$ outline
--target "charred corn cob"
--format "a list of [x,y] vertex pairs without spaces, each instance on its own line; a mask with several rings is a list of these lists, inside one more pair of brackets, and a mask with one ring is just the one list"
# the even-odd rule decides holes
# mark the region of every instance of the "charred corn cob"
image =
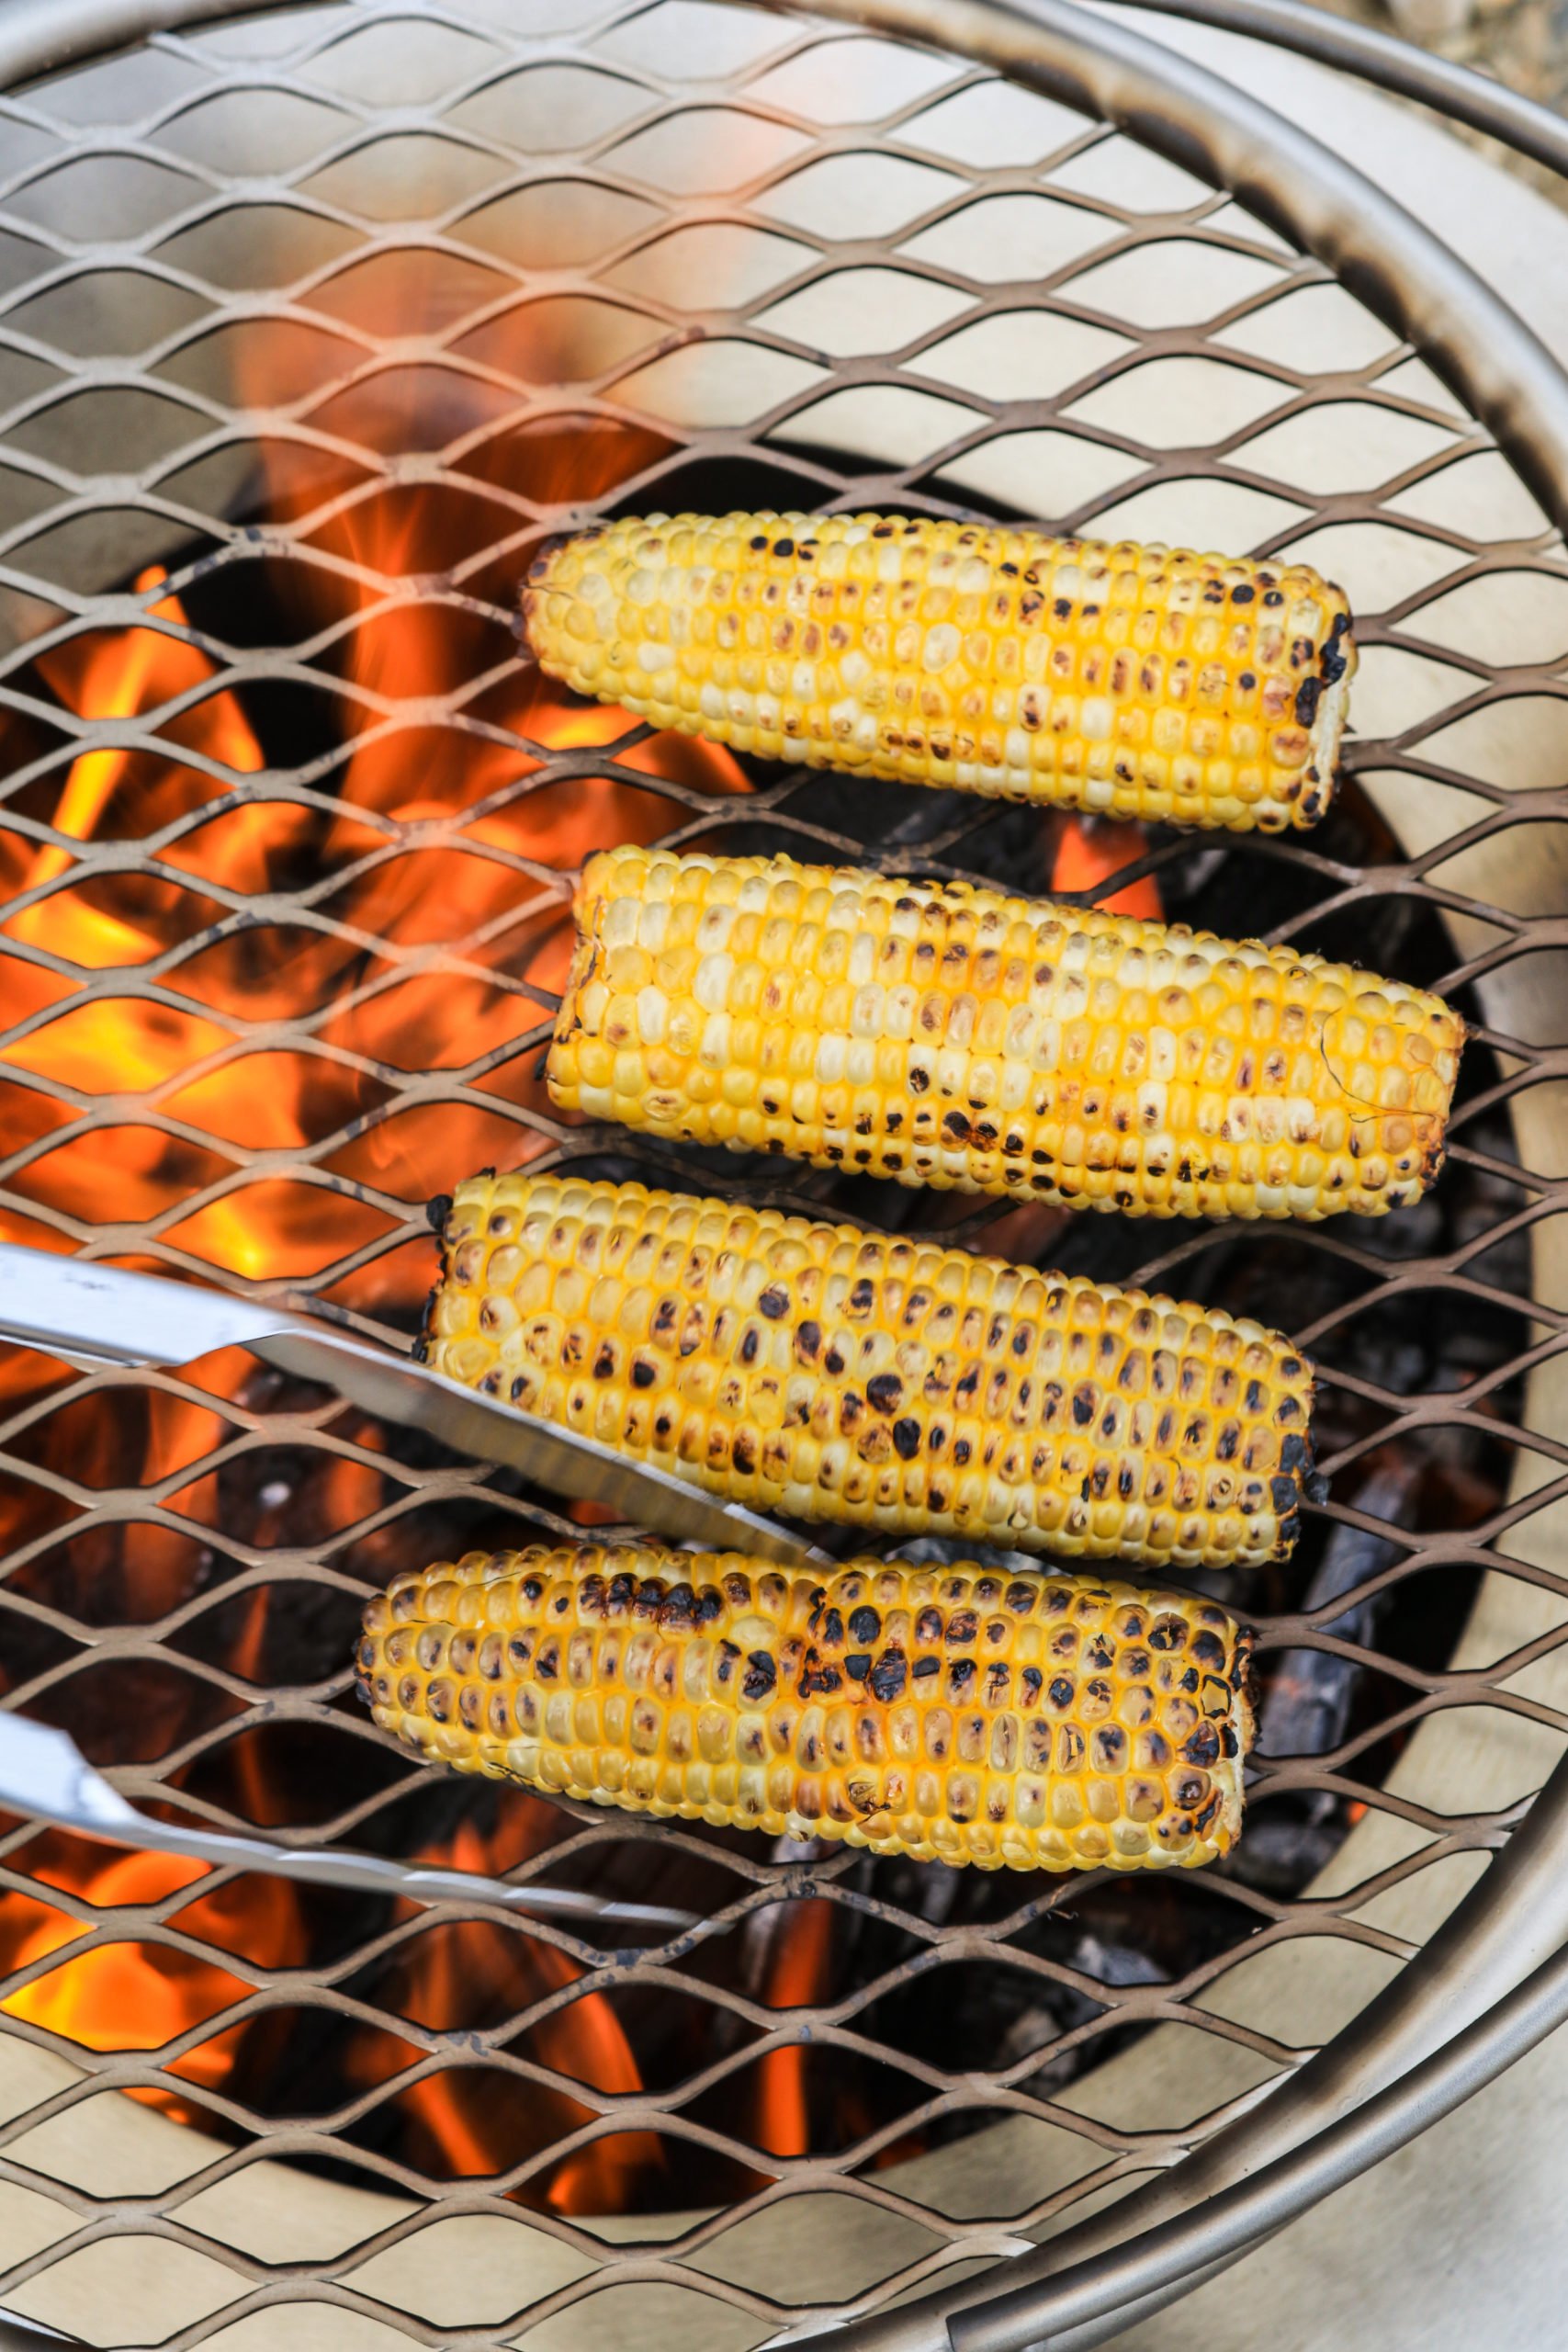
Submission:
[[556,1102],[671,1138],[792,1155],[920,1184],[1020,1195],[1136,1215],[1319,1218],[1336,1212],[1377,1213],[1415,1201],[1438,1174],[1464,1026],[1437,996],[1304,953],[1013,898],[961,884],[928,885],[770,858],[712,858],[625,847],[590,860],[577,898],[578,945],[547,1067]]
[[745,752],[906,781],[1196,826],[1276,831],[1312,824],[1328,806],[1355,653],[1346,597],[1306,566],[1051,537],[1041,530],[920,518],[761,514],[623,519],[545,548],[530,568],[523,603],[525,635],[543,668],[582,692]]
[[1239,1833],[1251,1719],[1247,1691],[1251,1636],[1211,1602],[1088,1579],[855,1562],[824,1583],[762,1570],[743,1555],[585,1547],[470,1555],[400,1577],[366,1611],[358,1689],[379,1724],[431,1759],[601,1804],[987,1868],[1194,1867],[1227,1851]]
[[1253,1322],[923,1243],[627,1185],[515,1174],[473,1178],[431,1212],[444,1228],[443,1270],[427,1311],[423,1352],[438,1372],[764,1510],[1163,1566],[1255,1565],[1290,1551],[1309,1461],[1310,1366],[1284,1340]]

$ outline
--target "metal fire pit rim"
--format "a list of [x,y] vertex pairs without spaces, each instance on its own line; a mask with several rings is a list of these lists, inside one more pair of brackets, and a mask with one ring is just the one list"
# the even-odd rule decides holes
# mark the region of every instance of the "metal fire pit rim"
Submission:
[[[1459,120],[1568,177],[1568,122],[1551,108],[1458,61],[1427,53],[1393,33],[1329,15],[1305,0],[1106,0],[1106,4],[1177,17],[1268,41]],[[0,88],[77,65],[160,31],[296,5],[298,0],[9,0],[0,31]],[[830,0],[811,7],[803,0],[752,0],[784,15],[819,16],[830,13]],[[871,6],[858,5],[841,13],[869,21]]]
[[[1286,132],[1293,193],[1323,199],[1314,225],[1331,266],[1370,308],[1411,329],[1398,283],[1368,279],[1356,236],[1377,246],[1377,223],[1397,225],[1405,261],[1424,259],[1440,293],[1412,337],[1430,351],[1449,304],[1467,322],[1461,343],[1481,342],[1486,363],[1478,380],[1459,357],[1454,371],[1466,398],[1560,520],[1568,513],[1568,380],[1525,325],[1429,233],[1348,167],[1213,76],[1121,25],[1109,26],[1058,0],[1010,7],[1001,0],[819,0],[809,9],[771,0],[778,13],[831,17],[928,42],[1053,92],[1091,89],[1081,64],[1087,51],[1121,95],[1095,110],[1191,165],[1194,136],[1216,119],[1245,144],[1231,151],[1253,170],[1207,176],[1252,197],[1266,196],[1312,251],[1319,244],[1257,172],[1274,126]],[[1212,2173],[1230,2154],[1249,2172],[1292,2145],[1303,2084],[1317,2073],[1328,2113],[1345,2113],[1391,2079],[1378,2065],[1392,2047],[1405,2064],[1422,2056],[1421,2024],[1483,1944],[1498,1975],[1501,1942],[1513,1946],[1512,1982],[1529,1963],[1525,1935],[1568,1931],[1562,1894],[1553,1911],[1548,1849],[1568,1781],[1562,1771],[1510,1842],[1505,1863],[1492,1870],[1418,1960],[1283,2092],[1204,2147],[1201,2162]],[[1058,2271],[1089,2241],[1122,2233],[1150,2195],[1145,2190],[1102,2220],[1080,2226],[1040,2254],[1007,2260],[977,2283],[850,2326],[838,2340],[861,2347],[965,2345],[996,2352],[1033,2340],[1050,2318],[1050,2277],[1017,2287],[1020,2269]],[[1351,29],[1324,19],[1321,35],[1288,0],[1153,0],[1163,10],[1265,35],[1439,108],[1448,74],[1475,85],[1450,111],[1546,162],[1538,124],[1461,68],[1438,74],[1412,51],[1404,67],[1392,40],[1356,59]],[[286,4],[256,0],[243,8],[191,0],[23,0],[0,35],[0,85],[73,62],[155,31]],[[1494,1980],[1484,2022],[1453,2041],[1395,2145],[1437,2118],[1444,2086],[1467,2069],[1472,2088],[1518,2053]],[[1182,2291],[1235,2254],[1216,2251],[1205,2203],[1184,2215]],[[1298,2193],[1289,2210],[1301,2211],[1330,2187],[1337,2149],[1319,2146],[1315,2163],[1297,2157]],[[1102,2341],[1104,2330],[1087,2313],[1084,2270],[1063,2347]],[[1132,2287],[1134,2249],[1122,2249],[1133,2301],[1113,2325],[1170,2299],[1170,2291]],[[991,2285],[1019,2290],[994,2325],[981,2318]],[[1109,2294],[1120,2271],[1116,2256],[1101,2255],[1095,2266]],[[1457,2029],[1476,2012],[1455,2002],[1444,2023]],[[1180,2186],[1174,2172],[1153,2185],[1156,2199]]]

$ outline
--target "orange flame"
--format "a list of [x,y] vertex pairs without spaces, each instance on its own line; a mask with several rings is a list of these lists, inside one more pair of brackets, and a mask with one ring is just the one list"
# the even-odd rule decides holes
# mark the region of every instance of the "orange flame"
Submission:
[[[821,1998],[829,1981],[834,1919],[832,1904],[820,1900],[794,1905],[772,1962],[762,1997],[771,2007],[785,2009],[806,2007]],[[799,2156],[810,2153],[811,2134],[806,2047],[798,2043],[772,2050],[759,2061],[755,2073],[755,2128],[758,2146],[777,2156]]]
[[[1140,859],[1147,845],[1142,828],[1135,823],[1077,817],[1067,819],[1057,845],[1050,886],[1055,893],[1095,893],[1099,885]],[[1154,920],[1161,919],[1162,902],[1157,879],[1151,874],[1106,898],[1096,894],[1091,902],[1103,911]]]
[[[408,1965],[380,1987],[386,2005],[434,2031],[451,2032],[471,2026],[478,2014],[512,2016],[580,1980],[581,1970],[557,1948],[492,1920],[468,1919],[436,1924],[415,1939]],[[591,2111],[553,2088],[516,2085],[512,2099],[497,2096],[494,2077],[473,2066],[453,2066],[427,2075],[400,2094],[401,2106],[431,2144],[426,2168],[458,2177],[490,2177],[506,2170],[538,2145],[581,2126]],[[609,2000],[595,1992],[552,2011],[529,2035],[528,2056],[563,2076],[609,2096],[635,2093],[641,2082],[631,2047]],[[549,2175],[544,2199],[551,2209],[568,2214],[620,2211],[634,2206],[637,2185],[660,2161],[659,2141],[651,2134],[620,2132],[600,2137],[570,2156]],[[428,1859],[478,1873],[488,1873],[519,1859],[498,1836],[489,1840],[466,1822],[447,1847]],[[360,2081],[378,2081],[385,2070],[381,2036],[351,2053],[349,2072]]]
[[[211,679],[214,666],[198,647],[145,625],[75,638],[39,657],[36,667],[66,709],[89,721],[146,717]],[[6,927],[11,937],[90,967],[141,961],[161,944],[146,932],[82,900],[63,907],[47,899],[21,910]],[[55,831],[80,840],[92,839],[114,799],[133,775],[133,753],[123,746],[84,752],[73,761],[52,820]],[[257,773],[265,762],[235,695],[225,691],[196,705],[172,724],[177,741],[239,775]],[[73,859],[62,844],[39,848],[25,875],[10,882],[12,893],[39,888],[68,872]],[[148,607],[148,618],[185,628],[186,618],[176,596]],[[143,570],[134,582],[137,593],[146,594],[168,577],[162,566]]]
[[[69,1948],[90,1930],[51,1909],[19,1935],[7,1931],[40,1908],[23,1897],[0,1902],[0,1965],[7,1974],[65,1947],[63,1962],[6,1996],[0,2008],[88,2050],[120,2052],[154,2051],[243,1998],[250,1987],[224,1969],[175,1949],[134,1940],[106,1940],[72,1958]],[[76,1894],[105,1913],[152,1906],[207,1872],[203,1864],[148,1852],[107,1856],[92,1841],[54,1833],[52,1862],[34,1861],[35,1875]],[[180,2064],[190,2079],[216,2085],[227,2072],[227,2063],[210,2055],[212,2044],[202,2044]],[[162,2089],[147,2088],[130,2095],[182,2120],[192,2120],[193,2109]]]
[[[225,1276],[307,1278],[398,1229],[397,1203],[423,1200],[468,1165],[514,1160],[536,1143],[512,1113],[543,1100],[533,1069],[544,1007],[523,989],[558,989],[570,950],[570,916],[551,878],[615,841],[652,842],[690,819],[690,795],[733,796],[749,786],[727,752],[656,736],[608,755],[635,728],[626,713],[577,705],[524,665],[494,614],[527,562],[514,509],[489,494],[497,481],[541,504],[592,503],[665,446],[619,424],[525,414],[463,459],[471,485],[378,481],[298,526],[322,563],[291,567],[312,593],[335,596],[335,675],[321,672],[347,740],[333,808],[266,789],[264,737],[168,593],[130,627],[96,630],[37,657],[36,673],[66,713],[121,724],[119,745],[82,752],[64,775],[46,845],[0,832],[0,893],[34,897],[2,923],[11,1019],[54,1009],[0,1056],[0,1152],[42,1144],[11,1182],[43,1210],[81,1224],[164,1218],[168,1243]],[[2,2006],[67,2041],[99,2051],[151,2051],[220,2013],[249,1988],[222,1966],[128,1934],[73,1952],[86,1930],[42,1899],[52,1884],[108,1915],[156,1904],[204,1876],[197,1867],[49,1834],[29,1848],[40,1896],[0,1899],[0,1973],[62,1956]],[[144,1485],[211,1451],[215,1419],[203,1407],[159,1391],[124,1390],[61,1410],[40,1427],[45,1460],[90,1484]],[[458,2023],[476,1981],[515,2012],[570,1985],[578,1972],[550,1946],[483,1922],[457,1922],[416,1939],[404,2012],[440,2030]],[[77,1602],[152,1619],[197,1589],[196,1547],[164,1529],[94,1526],[71,1550]],[[479,2071],[456,2068],[411,2086],[402,2104],[434,2170],[491,2174],[519,2159],[504,2115]],[[194,1894],[180,1924],[244,1962],[287,1971],[312,1957],[302,1898],[275,1881],[238,1878]],[[432,378],[389,368],[338,397],[333,429],[396,458],[473,434],[477,417],[414,412]],[[639,2088],[637,2066],[614,2004],[596,1992],[563,2005],[530,2038],[534,2053],[560,2076],[619,2096]],[[660,2158],[656,2136],[632,2132],[597,2139],[550,2175],[547,2200],[563,2213],[628,2209]],[[262,2075],[287,2013],[276,2010],[203,2040],[171,2070],[208,2088]],[[359,324],[403,342],[436,298],[412,254],[365,278]],[[423,1247],[375,1256],[338,1291],[364,1306],[412,1305],[429,1279]],[[288,891],[299,873],[344,883],[321,922],[224,923],[231,900]],[[461,1069],[482,1060],[493,1114],[450,1102],[399,1107],[392,1073]],[[231,1803],[257,1822],[285,1817],[259,1739],[234,1742]],[[183,819],[150,872],[79,865],[69,843],[160,834]],[[240,1678],[265,1683],[269,1597],[256,1590],[224,1663]],[[279,398],[276,338],[242,342],[240,405]],[[297,1170],[233,1186],[232,1170],[260,1150],[299,1155],[353,1187],[333,1190]],[[181,1744],[177,1677],[134,1730],[149,1756]],[[34,1357],[0,1361],[0,1394],[17,1409],[59,1377]],[[164,957],[164,1003],[129,985],[70,1002],[90,976],[138,968]],[[0,1508],[0,1541],[39,1534],[37,1495],[20,1482]],[[522,2101],[557,2134],[579,2127],[588,2112],[555,2092]],[[9,1215],[0,1235],[68,1247],[59,1226]],[[531,793],[547,752],[583,753],[581,772]],[[240,1358],[208,1366],[203,1385],[221,1399],[245,1374]],[[279,1050],[275,1024],[310,1015],[310,1048]],[[219,1509],[211,1476],[180,1499],[197,1520]],[[450,1859],[486,1870],[485,1840],[464,1829]],[[299,518],[301,500],[280,478],[272,487],[276,514]],[[364,1514],[365,1497],[333,1491],[337,1524]],[[209,1142],[168,1135],[139,1097]],[[361,2080],[378,2079],[384,2053],[360,2052]],[[172,2115],[195,2112],[162,2090],[144,2095]],[[372,1475],[344,1461],[329,1473],[342,1483]],[[156,567],[135,582],[145,597],[165,585]]]

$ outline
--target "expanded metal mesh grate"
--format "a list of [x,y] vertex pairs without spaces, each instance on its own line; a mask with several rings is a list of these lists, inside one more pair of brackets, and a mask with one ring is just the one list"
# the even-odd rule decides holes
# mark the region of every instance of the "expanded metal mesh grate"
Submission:
[[[0,104],[0,719],[5,1237],[237,1284],[309,1288],[358,1330],[407,1336],[432,1273],[421,1203],[479,1163],[558,1160],[818,1206],[1183,1292],[1287,1324],[1321,1362],[1330,1496],[1290,1571],[1224,1588],[1263,1628],[1264,1735],[1247,1838],[1229,1866],[1177,1883],[1001,1881],[597,1818],[415,1772],[354,1705],[347,1654],[361,1597],[401,1565],[570,1523],[545,1503],[236,1359],[167,1376],[0,1363],[0,1692],[60,1724],[141,1803],[682,1902],[705,1928],[648,1956],[447,1905],[415,1911],[98,1849],[18,1820],[0,1847],[0,2307],[95,2342],[258,2345],[308,2304],[312,2346],[511,2341],[567,2352],[619,2325],[640,2346],[746,2346],[825,2307],[862,2307],[1018,2245],[1214,2130],[1342,2025],[1425,1938],[1522,1809],[1568,1729],[1558,1351],[1568,1296],[1560,786],[1568,568],[1529,493],[1420,359],[1272,230],[1128,138],[947,57],[706,0],[605,5],[367,6],[292,9],[155,39]],[[580,857],[615,838],[790,849],[1062,889],[1106,846],[1032,811],[751,767],[558,700],[516,661],[513,591],[537,537],[582,513],[768,502],[1043,514],[1077,527],[1302,555],[1345,582],[1362,618],[1352,786],[1325,828],[1299,843],[1150,837],[1111,858],[1179,918],[1300,939],[1444,988],[1476,1024],[1442,1191],[1404,1218],[1237,1232],[1136,1227],[675,1155],[558,1118],[539,1080]]]

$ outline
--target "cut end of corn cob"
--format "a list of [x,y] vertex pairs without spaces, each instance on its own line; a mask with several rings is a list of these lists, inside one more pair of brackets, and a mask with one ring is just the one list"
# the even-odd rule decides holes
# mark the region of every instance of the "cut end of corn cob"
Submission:
[[427,1311],[423,1351],[438,1372],[763,1511],[1162,1567],[1260,1564],[1290,1552],[1309,1474],[1312,1368],[1287,1340],[1249,1320],[915,1241],[703,1199],[549,1174],[473,1178],[443,1204],[443,1270]]
[[602,1805],[991,1869],[1191,1868],[1229,1851],[1241,1829],[1244,1759],[1253,1731],[1247,1691],[1251,1635],[1210,1601],[1095,1580],[857,1561],[823,1581],[762,1569],[742,1555],[585,1546],[468,1556],[400,1577],[368,1607],[357,1656],[361,1693],[379,1724],[430,1759]]
[[770,858],[683,855],[628,846],[590,859],[577,896],[578,944],[548,1059],[549,1092],[558,1105],[673,1139],[792,1156],[921,1185],[994,1193],[1138,1215],[1319,1218],[1336,1213],[1378,1214],[1416,1201],[1439,1172],[1464,1024],[1438,996],[1292,948],[1234,943],[1154,922],[1044,904],[961,883],[935,885]]
[[532,563],[524,596],[524,631],[540,665],[581,692],[620,704],[660,727],[704,735],[744,752],[900,780],[1184,825],[1276,831],[1313,824],[1329,805],[1356,652],[1345,595],[1306,566],[1051,536],[1039,529],[919,518],[760,513],[621,519],[546,547]]

